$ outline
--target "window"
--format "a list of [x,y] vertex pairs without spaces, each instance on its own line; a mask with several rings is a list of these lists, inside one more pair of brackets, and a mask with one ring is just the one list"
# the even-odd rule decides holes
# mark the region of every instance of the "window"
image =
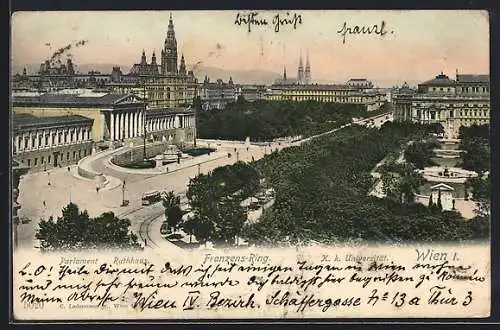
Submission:
[[29,141],[28,137],[24,137],[24,149],[27,149],[28,147],[28,141]]
[[85,148],[83,151],[83,155],[86,156],[87,151]]
[[34,159],[34,166],[37,166],[38,160],[38,159],[36,156]]
[[73,159],[77,158],[76,157],[76,151],[73,151]]
[[27,166],[31,166],[31,161],[29,158],[27,161]]
[[36,137],[34,136],[32,136],[32,140],[31,143],[32,143],[31,147],[34,148],[35,147]]
[[79,150],[78,153],[78,158],[81,158],[81,150]]
[[41,135],[39,135],[38,138],[38,146],[41,147],[42,145],[42,140],[43,136]]
[[48,146],[49,144],[49,136],[47,133],[45,136],[45,146]]
[[450,110],[449,115],[450,118],[453,118],[454,117],[453,110]]
[[55,143],[55,134],[53,134],[51,135],[52,145],[56,144]]
[[51,161],[51,157],[49,154],[47,161],[49,164]]
[[70,156],[70,152],[67,152],[66,159],[69,160]]
[[41,159],[41,164],[43,164],[45,159],[44,160],[44,156],[42,156]]

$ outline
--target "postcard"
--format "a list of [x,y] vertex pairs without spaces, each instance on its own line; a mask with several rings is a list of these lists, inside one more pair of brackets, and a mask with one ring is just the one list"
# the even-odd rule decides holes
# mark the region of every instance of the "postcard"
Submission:
[[12,321],[17,322],[44,321],[246,319],[432,318],[488,318],[491,306],[490,213],[491,205],[489,23],[488,12],[476,10],[424,11],[272,10],[233,10],[229,11],[76,11],[16,12],[12,15],[11,38],[12,272]]

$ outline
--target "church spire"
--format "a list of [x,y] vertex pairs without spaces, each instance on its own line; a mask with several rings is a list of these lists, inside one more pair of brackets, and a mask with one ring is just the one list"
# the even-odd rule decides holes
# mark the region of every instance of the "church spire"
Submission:
[[310,84],[311,80],[311,69],[309,59],[309,52],[307,49],[306,60],[305,77],[305,82],[306,84]]
[[186,73],[186,68],[184,56],[182,53],[181,58],[180,66],[179,70],[179,74],[185,75]]
[[145,51],[143,48],[141,59],[141,65],[146,65],[147,63],[145,52]]
[[304,82],[304,71],[302,55],[302,51],[301,50],[299,61],[298,72],[297,79],[297,83],[299,84],[303,84]]
[[283,82],[285,83],[287,79],[286,74],[286,65],[284,65],[283,78]]

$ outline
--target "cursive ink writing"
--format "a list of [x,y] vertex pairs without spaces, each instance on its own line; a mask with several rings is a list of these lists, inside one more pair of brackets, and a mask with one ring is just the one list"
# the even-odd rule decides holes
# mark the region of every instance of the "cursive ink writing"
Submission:
[[251,32],[251,29],[253,25],[259,26],[264,25],[268,25],[267,19],[258,17],[259,13],[255,12],[252,12],[247,14],[243,14],[237,13],[234,23],[236,25],[247,25],[248,29],[248,32]]
[[[358,35],[362,34],[375,35],[385,36],[388,32],[386,29],[386,24],[383,19],[380,24],[375,24],[371,26],[357,26],[359,25],[352,26],[348,26],[346,21],[344,22],[342,28],[336,32],[342,36],[342,43],[345,44],[346,40],[346,34],[353,35]],[[390,32],[393,33],[393,31]]]

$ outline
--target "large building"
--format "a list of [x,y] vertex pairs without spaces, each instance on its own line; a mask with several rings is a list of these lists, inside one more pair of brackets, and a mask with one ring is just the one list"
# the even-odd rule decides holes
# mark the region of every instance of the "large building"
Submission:
[[423,123],[438,123],[442,124],[448,136],[453,137],[457,136],[460,126],[469,126],[473,124],[488,124],[490,119],[490,98],[489,75],[457,74],[455,81],[442,73],[430,80],[418,85],[417,91],[406,88],[398,91],[393,96],[394,120],[405,120]]
[[141,136],[141,132],[143,112],[146,105],[134,95],[130,94],[98,93],[92,92],[88,90],[77,90],[71,89],[57,92],[37,93],[13,93],[12,102],[13,114],[29,114],[39,117],[47,117],[71,115],[77,115],[86,117],[93,120],[91,135],[92,141],[96,142],[113,141],[131,138]]
[[[147,108],[146,103],[133,94],[96,93],[86,90],[69,90],[60,92],[38,93],[13,93],[13,114],[27,114],[37,117],[41,120],[51,120],[46,118],[58,117],[71,115],[81,116],[91,119],[90,139],[96,147],[107,147],[113,144],[112,142],[139,139],[144,136],[144,128],[148,135],[163,137],[168,133],[168,137],[175,142],[190,143],[194,141],[196,133],[194,111],[188,108],[159,108],[151,109]],[[70,132],[71,128],[67,127],[66,131]]]
[[93,119],[78,115],[66,115],[46,117],[38,117],[28,114],[13,114],[13,130],[12,143],[13,157],[17,162],[31,170],[45,170],[54,167],[63,166],[75,163],[92,152],[92,133]]
[[219,109],[224,109],[227,104],[235,102],[237,99],[237,88],[233,81],[231,76],[229,80],[226,84],[222,79],[219,79],[215,82],[210,82],[210,80],[206,75],[203,84],[200,84],[198,88],[198,96],[201,102],[203,110]]
[[182,54],[179,62],[177,44],[172,16],[170,16],[166,39],[164,40],[159,64],[157,61],[155,52],[152,53],[151,61],[148,63],[144,49],[139,63],[134,64],[128,74],[124,74],[119,66],[115,66],[110,73],[103,73],[96,71],[90,71],[86,74],[77,72],[74,64],[69,57],[64,65],[59,60],[55,62],[47,60],[41,64],[39,72],[34,75],[28,75],[25,68],[22,74],[14,74],[12,86],[15,91],[23,90],[54,91],[70,88],[82,88],[99,89],[100,91],[126,94],[130,93],[142,98],[147,98],[150,107],[178,107],[191,105],[196,95],[197,81],[193,72],[187,70],[185,60]]
[[105,86],[116,92],[130,92],[140,97],[147,97],[150,108],[179,107],[192,105],[193,101],[196,96],[197,82],[193,72],[187,70],[184,55],[182,54],[179,62],[177,44],[172,16],[170,15],[169,23],[167,33],[161,53],[160,63],[158,65],[155,52],[152,53],[151,62],[147,62],[145,51],[143,50],[140,63],[134,64],[128,75],[122,75],[121,71],[119,67],[115,67],[112,72],[113,80]]
[[373,88],[368,88],[364,85],[360,86],[354,86],[346,84],[302,84],[286,85],[276,84],[271,86],[266,92],[265,99],[269,100],[288,101],[312,101],[337,103],[360,104],[366,106],[367,111],[371,111],[379,109],[386,102],[386,93],[377,90]]

